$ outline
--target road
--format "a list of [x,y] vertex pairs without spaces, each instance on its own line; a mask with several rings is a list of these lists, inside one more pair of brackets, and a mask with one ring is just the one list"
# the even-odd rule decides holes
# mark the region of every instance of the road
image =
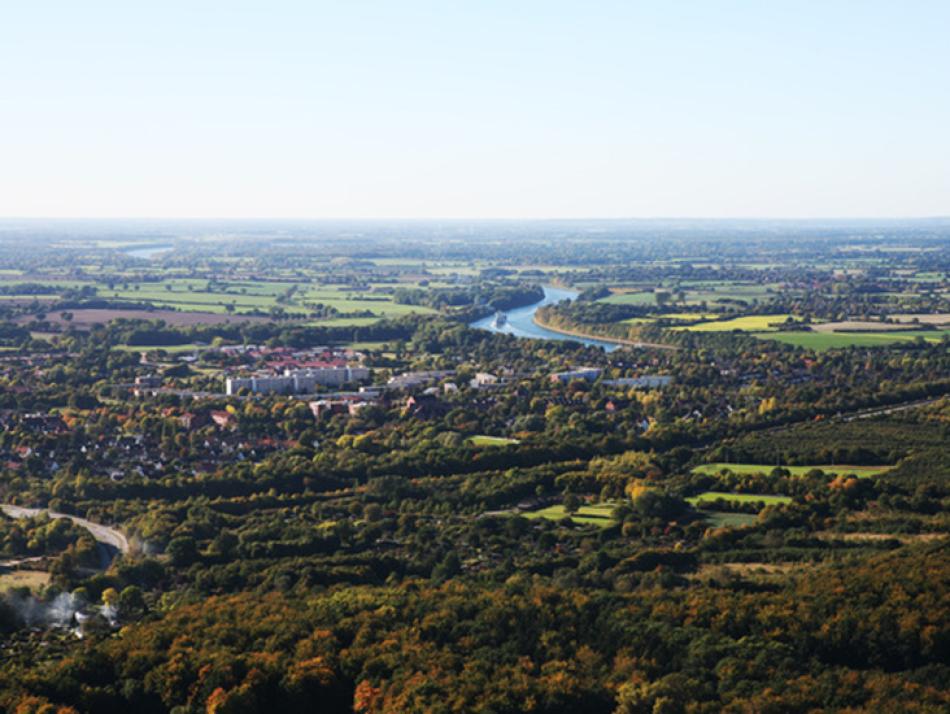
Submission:
[[939,401],[943,397],[935,397],[917,400],[907,403],[871,408],[852,413],[838,415],[835,417],[848,422],[860,419],[870,418],[876,416],[890,414],[931,404]]
[[108,566],[116,552],[125,554],[129,552],[130,548],[127,538],[119,531],[77,516],[50,511],[46,509],[25,507],[11,504],[0,504],[0,511],[12,518],[24,518],[33,517],[42,513],[48,514],[50,518],[65,518],[70,520],[75,524],[89,531],[100,547],[100,559],[104,567]]

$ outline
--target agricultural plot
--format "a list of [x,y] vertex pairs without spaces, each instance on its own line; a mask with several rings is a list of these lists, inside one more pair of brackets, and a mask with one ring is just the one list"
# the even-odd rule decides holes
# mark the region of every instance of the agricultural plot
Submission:
[[655,294],[651,291],[642,291],[638,292],[619,292],[597,301],[609,304],[632,305],[652,305],[656,304],[656,299]]
[[[789,466],[780,467],[789,471],[792,476],[802,476],[814,469],[818,469],[829,475],[840,475],[853,474],[859,477],[869,477],[879,475],[889,470],[891,466],[874,466],[832,465],[823,464],[819,465]],[[740,463],[720,463],[703,464],[694,468],[693,473],[717,475],[725,469],[729,470],[738,475],[768,474],[774,469],[775,465]]]
[[309,326],[322,327],[351,327],[366,326],[374,324],[382,319],[381,317],[344,317],[340,318],[332,318],[321,320],[315,320],[304,323]]
[[796,317],[786,314],[778,315],[753,315],[738,317],[733,319],[704,322],[683,326],[673,327],[672,330],[683,330],[695,332],[725,332],[737,330],[752,332],[759,332],[771,330],[778,330],[780,326],[786,323],[790,320],[794,321]]
[[744,503],[761,503],[765,505],[772,505],[788,503],[792,501],[791,497],[779,495],[744,494],[714,491],[707,491],[686,499],[689,503],[695,507],[701,507],[705,505],[710,505],[720,500],[729,502]]
[[798,332],[757,332],[752,335],[760,339],[771,339],[790,345],[820,351],[831,349],[853,347],[874,347],[891,345],[904,341],[914,340],[919,337],[928,342],[937,343],[950,333],[950,329],[942,330],[910,330],[895,332],[861,333],[857,332],[839,333]]
[[468,442],[472,445],[478,447],[494,447],[518,444],[519,440],[509,438],[484,435],[476,435],[468,439]]
[[823,333],[852,332],[892,332],[912,330],[913,326],[902,324],[896,324],[879,321],[861,320],[848,320],[823,323],[811,326],[812,331]]
[[742,527],[755,524],[757,520],[757,516],[752,514],[723,512],[715,511],[706,511],[704,514],[707,521],[713,528],[730,527]]
[[13,588],[20,588],[25,587],[35,591],[45,587],[49,582],[51,577],[49,572],[34,570],[15,570],[0,574],[0,592]]
[[[71,317],[67,322],[61,313],[50,313],[45,317],[48,322],[64,326],[70,324],[79,328],[86,328],[99,324],[105,324],[116,319],[161,320],[170,326],[184,327],[202,324],[214,325],[229,323],[239,323],[260,321],[267,318],[237,314],[229,315],[224,313],[163,310],[84,309],[67,311]],[[20,324],[28,323],[34,317],[28,316],[19,319]]]
[[161,345],[149,346],[127,345],[117,345],[114,349],[119,351],[139,353],[144,352],[155,352],[162,351],[171,354],[181,354],[191,352],[195,352],[202,349],[207,349],[207,345],[200,345],[192,343],[177,345]]
[[[570,515],[572,522],[579,525],[591,525],[604,528],[614,524],[612,513],[617,504],[609,503],[598,504],[581,506],[577,512]],[[563,505],[559,504],[536,511],[522,514],[527,518],[532,519],[542,518],[549,520],[560,521],[569,516]]]
[[322,287],[318,289],[309,290],[299,293],[295,298],[304,305],[314,305],[319,304],[334,308],[342,312],[350,312],[371,311],[375,317],[398,317],[409,314],[416,313],[432,314],[436,311],[424,306],[406,305],[394,303],[389,296],[370,294],[329,287]]

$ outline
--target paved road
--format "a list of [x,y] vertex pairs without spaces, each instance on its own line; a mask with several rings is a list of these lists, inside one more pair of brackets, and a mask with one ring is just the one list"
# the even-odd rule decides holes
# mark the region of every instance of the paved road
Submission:
[[65,518],[88,531],[98,543],[100,547],[100,558],[105,568],[109,565],[115,552],[128,553],[130,548],[127,538],[119,531],[77,516],[50,511],[48,509],[32,508],[9,504],[0,504],[0,511],[12,518],[24,518],[33,517],[41,513],[46,513],[52,518]]

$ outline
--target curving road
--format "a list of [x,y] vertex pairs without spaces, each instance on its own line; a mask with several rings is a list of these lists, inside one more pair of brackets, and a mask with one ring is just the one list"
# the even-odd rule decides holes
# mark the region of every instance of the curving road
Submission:
[[75,524],[87,530],[100,545],[100,555],[103,563],[103,567],[107,567],[116,551],[126,555],[130,549],[129,543],[124,534],[117,530],[88,520],[77,516],[55,512],[40,508],[32,508],[9,504],[0,504],[0,510],[9,517],[17,519],[33,517],[45,512],[51,519],[64,518],[71,520]]

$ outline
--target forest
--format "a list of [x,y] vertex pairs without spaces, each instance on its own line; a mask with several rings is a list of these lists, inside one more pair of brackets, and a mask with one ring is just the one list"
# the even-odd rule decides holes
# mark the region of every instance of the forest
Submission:
[[[382,225],[358,246],[332,232],[298,239],[236,232],[230,245],[188,236],[38,235],[36,251],[0,239],[0,674],[0,708],[15,714],[329,712],[635,713],[948,711],[950,701],[950,237],[939,229],[788,228],[788,233],[668,232],[665,240],[617,225],[596,234],[574,223],[519,229],[504,222],[485,226],[478,241],[423,225],[409,235]],[[370,375],[287,392],[265,386],[292,374],[324,375],[357,368]],[[481,317],[533,310],[533,325],[573,331],[519,335],[519,325],[472,326]],[[137,246],[169,243],[171,249],[147,260],[128,254]],[[255,377],[263,387],[227,392],[226,379]],[[544,305],[550,287],[574,297]]]

